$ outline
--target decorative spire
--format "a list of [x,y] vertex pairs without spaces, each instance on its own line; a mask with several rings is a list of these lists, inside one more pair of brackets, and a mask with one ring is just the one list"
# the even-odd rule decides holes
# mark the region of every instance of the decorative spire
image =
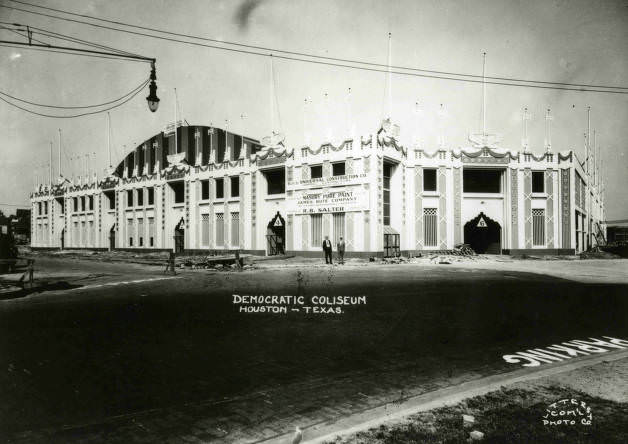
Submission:
[[524,107],[522,117],[523,128],[522,145],[524,152],[529,152],[528,126],[528,121],[531,120],[531,116],[529,112],[527,107]]
[[553,118],[551,115],[551,110],[548,106],[546,113],[545,120],[546,120],[545,133],[545,148],[547,153],[551,153],[551,120],[552,122]]

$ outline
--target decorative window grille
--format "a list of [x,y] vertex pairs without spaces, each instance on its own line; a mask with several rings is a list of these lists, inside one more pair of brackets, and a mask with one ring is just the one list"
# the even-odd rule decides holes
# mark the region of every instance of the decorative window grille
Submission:
[[533,246],[545,246],[545,209],[533,209],[532,212],[533,238]]
[[152,247],[154,246],[154,237],[155,233],[154,222],[154,218],[149,216],[148,221],[148,230],[149,242],[149,246]]
[[209,244],[209,214],[202,214],[201,217],[201,238],[202,246],[208,246]]
[[322,214],[316,214],[310,215],[311,237],[311,247],[322,247]]
[[231,246],[236,247],[238,247],[240,242],[239,239],[239,212],[231,212]]
[[129,247],[133,247],[133,238],[134,226],[133,219],[128,219],[127,222],[127,230],[129,242]]
[[138,234],[137,232],[138,242],[138,246],[142,247],[143,245],[144,247],[144,226],[143,219],[139,217],[137,225]]
[[425,242],[425,246],[438,246],[438,224],[437,222],[438,212],[436,208],[424,208],[423,212],[424,238]]
[[219,246],[223,246],[224,244],[224,214],[222,213],[217,213],[216,216],[216,245]]
[[341,213],[333,213],[333,220],[334,246],[338,243],[340,237],[345,237],[345,212]]

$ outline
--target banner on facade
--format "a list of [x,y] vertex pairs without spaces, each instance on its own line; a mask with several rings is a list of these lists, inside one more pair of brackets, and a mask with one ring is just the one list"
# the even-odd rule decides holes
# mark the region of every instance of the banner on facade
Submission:
[[299,189],[306,188],[318,188],[336,186],[343,186],[360,184],[366,181],[367,174],[364,173],[360,174],[352,174],[336,176],[323,177],[310,179],[293,180],[288,182],[287,187]]
[[295,191],[292,197],[287,199],[287,210],[288,214],[313,214],[369,210],[369,195],[367,190],[359,187],[339,187],[323,191],[311,191],[307,190]]

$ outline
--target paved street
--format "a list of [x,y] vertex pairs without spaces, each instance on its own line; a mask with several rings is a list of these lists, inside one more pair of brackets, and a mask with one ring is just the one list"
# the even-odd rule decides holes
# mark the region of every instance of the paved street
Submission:
[[[22,298],[0,301],[0,432],[7,442],[227,442],[254,441],[275,437],[294,428],[328,420],[397,399],[519,368],[505,362],[501,355],[571,340],[605,336],[628,338],[628,286],[617,284],[585,284],[544,275],[453,266],[423,267],[412,265],[267,269],[238,272],[187,271],[174,278],[161,274],[161,268],[74,260],[68,265],[54,259],[37,260],[50,279],[66,276],[70,289],[43,292]],[[232,301],[234,295],[366,296],[366,305],[344,306],[341,314],[318,314],[289,311],[285,314],[241,313]]]

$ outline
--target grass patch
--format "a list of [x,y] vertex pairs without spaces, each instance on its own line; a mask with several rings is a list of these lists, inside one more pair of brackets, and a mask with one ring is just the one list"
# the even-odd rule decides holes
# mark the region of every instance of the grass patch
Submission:
[[[413,415],[400,424],[384,425],[346,437],[337,439],[334,443],[341,444],[454,443],[467,443],[470,430],[478,430],[484,433],[483,443],[567,443],[572,444],[595,443],[628,443],[628,403],[620,403],[590,396],[581,392],[554,386],[535,390],[511,389],[504,389],[464,401],[459,404]],[[549,404],[564,398],[575,399],[586,402],[591,408],[593,418],[591,426],[577,425],[546,426],[541,422]],[[463,429],[462,414],[475,416],[475,423],[471,428]]]

